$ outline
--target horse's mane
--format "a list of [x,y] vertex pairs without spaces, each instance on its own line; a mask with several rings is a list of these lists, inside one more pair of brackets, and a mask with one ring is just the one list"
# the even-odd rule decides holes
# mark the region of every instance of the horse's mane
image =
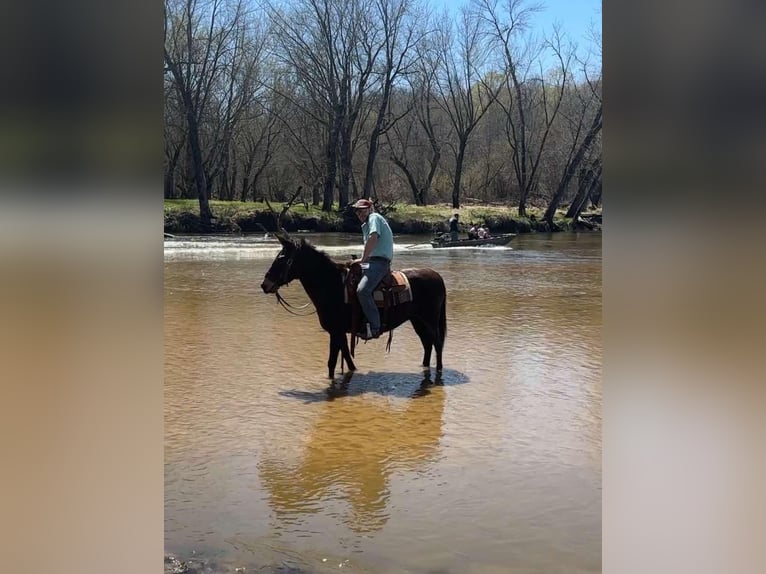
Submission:
[[325,252],[318,249],[309,242],[302,238],[298,246],[302,253],[308,255],[310,260],[318,267],[343,273],[349,269],[351,262],[341,262],[334,260]]

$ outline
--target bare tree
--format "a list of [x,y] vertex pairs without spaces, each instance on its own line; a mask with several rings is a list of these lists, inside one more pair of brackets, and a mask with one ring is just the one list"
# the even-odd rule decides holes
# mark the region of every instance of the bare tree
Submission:
[[394,125],[385,133],[390,152],[390,158],[402,173],[409,187],[416,205],[427,205],[429,201],[429,192],[441,158],[443,144],[436,117],[440,113],[434,93],[436,68],[438,64],[438,54],[424,46],[419,51],[417,72],[408,78],[410,89],[409,97],[398,104],[402,115],[406,114],[405,118]]
[[602,165],[601,159],[599,153],[599,157],[595,158],[589,167],[581,170],[581,175],[578,187],[578,191],[565,216],[568,218],[577,219],[594,192],[601,185]]
[[[553,219],[556,211],[569,186],[570,181],[577,171],[602,127],[602,104],[599,90],[595,89],[594,83],[587,88],[581,87],[575,88],[576,101],[573,105],[571,113],[566,114],[569,127],[571,141],[561,177],[556,190],[547,207],[544,218],[553,229],[554,225]],[[597,105],[595,111],[593,105]],[[589,123],[588,118],[592,114]]]
[[329,211],[332,205],[337,173],[337,156],[340,130],[343,113],[340,101],[340,81],[337,67],[335,30],[338,26],[338,16],[336,6],[322,0],[311,0],[301,5],[289,6],[283,10],[274,5],[267,5],[273,25],[275,56],[286,67],[285,75],[289,74],[286,89],[277,86],[280,96],[284,97],[305,117],[310,118],[316,130],[325,133],[323,169],[323,210]]
[[214,88],[226,66],[226,60],[244,13],[242,0],[165,0],[165,39],[164,52],[165,70],[169,73],[182,105],[186,119],[188,140],[196,188],[200,206],[200,218],[203,225],[209,226],[212,219],[209,203],[209,187],[205,171],[201,138],[201,129],[204,116],[208,110]]
[[165,197],[197,197],[203,226],[211,224],[210,200],[286,199],[300,185],[324,211],[345,206],[353,196],[368,196],[389,202],[405,200],[422,205],[451,196],[452,206],[459,207],[466,194],[484,201],[495,199],[518,200],[520,214],[525,215],[528,203],[541,199],[556,207],[574,195],[569,214],[600,198],[600,77],[600,57],[591,54],[597,65],[573,72],[574,49],[556,29],[549,38],[538,42],[532,35],[531,19],[537,9],[532,0],[470,0],[470,9],[434,22],[421,0],[265,0],[265,11],[255,14],[249,0],[165,0]]
[[[501,56],[504,73],[504,91],[498,101],[504,112],[506,137],[510,148],[513,173],[518,189],[518,211],[520,216],[526,216],[527,199],[538,184],[539,173],[551,130],[559,112],[567,84],[570,80],[570,68],[574,52],[573,46],[565,42],[559,27],[555,26],[551,37],[540,44],[529,34],[532,17],[541,9],[540,5],[529,3],[524,0],[512,0],[502,3],[497,0],[473,0],[473,6],[479,15],[483,29],[491,36],[493,45]],[[542,58],[548,51],[558,64],[555,70],[546,72],[543,68]],[[532,77],[532,70],[537,63],[538,75]]]
[[253,117],[243,125],[241,137],[243,155],[241,164],[242,172],[242,180],[240,192],[240,199],[243,203],[250,197],[256,200],[259,180],[272,161],[281,141],[280,132],[278,128],[278,114],[265,111]]
[[188,138],[185,125],[185,119],[171,82],[166,81],[164,104],[164,149],[165,153],[164,172],[164,198],[171,199],[177,197],[177,186],[176,173],[181,155]]
[[353,157],[356,146],[354,135],[357,130],[360,116],[364,111],[372,85],[372,75],[380,54],[387,42],[383,32],[372,9],[372,0],[353,0],[343,3],[348,14],[347,27],[344,31],[343,55],[339,67],[342,72],[341,79],[341,105],[344,111],[341,124],[339,165],[340,169],[339,194],[339,207],[342,208],[349,203],[349,187],[352,181]]
[[490,73],[486,66],[488,59],[488,46],[481,31],[478,18],[471,12],[464,9],[455,28],[447,21],[443,19],[439,34],[440,67],[436,77],[437,100],[452,124],[457,142],[451,145],[455,158],[455,169],[452,194],[452,208],[460,208],[461,180],[466,149],[473,131],[496,99],[502,85],[498,76]]
[[421,23],[424,17],[424,11],[416,4],[416,0],[375,0],[374,5],[381,25],[383,38],[382,63],[377,73],[380,92],[377,113],[369,139],[369,144],[362,197],[370,197],[373,185],[374,169],[380,135],[392,127],[399,116],[389,114],[390,99],[393,87],[398,78],[409,73],[415,63],[414,57],[418,42],[425,36]]
[[[233,200],[236,190],[237,171],[241,167],[237,156],[246,155],[238,145],[243,140],[261,139],[260,126],[256,120],[264,116],[264,101],[266,94],[264,64],[267,29],[264,22],[243,13],[236,23],[229,48],[222,59],[222,70],[218,82],[213,86],[208,121],[208,153],[204,160],[210,190],[219,189],[218,195],[223,199]],[[274,122],[265,121],[265,131]]]
[[342,208],[348,201],[348,191],[351,178],[355,130],[367,96],[375,63],[384,43],[371,11],[371,0],[308,0],[301,4],[295,4],[284,11],[270,5],[270,13],[274,22],[275,42],[279,50],[277,55],[292,73],[296,84],[306,96],[291,100],[304,113],[310,115],[326,135],[324,161],[323,210],[329,211],[332,206],[335,187],[340,167],[339,203]]

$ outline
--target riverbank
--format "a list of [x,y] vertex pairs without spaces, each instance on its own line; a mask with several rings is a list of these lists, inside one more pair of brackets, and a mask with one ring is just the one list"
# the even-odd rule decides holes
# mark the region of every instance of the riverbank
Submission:
[[[399,234],[431,234],[448,230],[448,219],[457,211],[463,224],[477,223],[486,224],[493,233],[528,233],[532,232],[601,230],[601,211],[584,215],[581,221],[573,221],[564,217],[565,211],[560,210],[554,219],[555,228],[551,229],[542,218],[544,210],[532,207],[528,208],[528,217],[520,217],[516,208],[491,205],[467,205],[455,211],[448,203],[424,207],[406,204],[398,204],[383,211],[394,233]],[[215,219],[210,227],[203,226],[199,216],[199,203],[195,200],[164,200],[164,232],[174,234],[235,233],[253,233],[276,230],[276,218],[265,203],[211,201],[210,206]],[[351,210],[324,212],[316,206],[297,203],[283,216],[283,226],[288,231],[305,230],[315,232],[358,232],[359,224]],[[284,204],[274,203],[273,208],[280,211]]]

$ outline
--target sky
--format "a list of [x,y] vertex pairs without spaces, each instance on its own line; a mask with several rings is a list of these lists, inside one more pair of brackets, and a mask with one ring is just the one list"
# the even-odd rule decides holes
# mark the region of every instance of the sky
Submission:
[[[589,33],[592,24],[599,33],[601,32],[602,0],[539,0],[536,2],[543,6],[543,10],[534,15],[533,25],[537,33],[542,34],[551,30],[554,23],[558,22],[567,36],[581,47],[591,44]],[[445,6],[450,10],[458,10],[462,5],[466,4],[471,0],[430,0],[432,5],[438,9]]]
[[544,29],[550,29],[557,20],[569,36],[579,44],[591,43],[588,35],[592,22],[598,31],[601,32],[601,0],[543,0],[544,10],[535,16],[535,22]]

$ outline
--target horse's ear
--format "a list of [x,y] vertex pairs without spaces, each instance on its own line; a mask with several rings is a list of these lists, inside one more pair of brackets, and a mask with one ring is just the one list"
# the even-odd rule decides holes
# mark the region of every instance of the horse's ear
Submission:
[[286,232],[282,231],[276,231],[275,235],[279,241],[283,246],[283,247],[294,246],[295,244]]

